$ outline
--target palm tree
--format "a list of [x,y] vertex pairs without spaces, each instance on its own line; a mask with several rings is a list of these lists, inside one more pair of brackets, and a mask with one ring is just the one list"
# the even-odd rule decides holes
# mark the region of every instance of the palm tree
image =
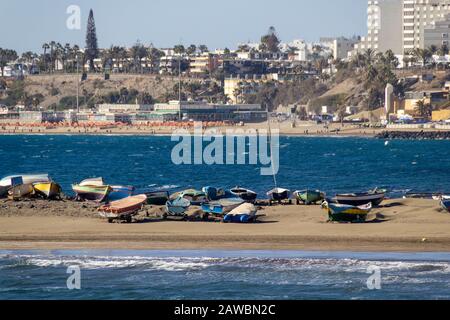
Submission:
[[157,63],[158,62],[160,61],[161,57],[165,55],[163,51],[157,49],[152,47],[148,51],[148,57],[150,60],[150,67],[152,71],[154,70]]
[[441,44],[443,45],[439,48],[438,52],[440,56],[444,56],[448,54],[449,52],[449,50],[448,45],[444,44]]
[[368,67],[370,65],[374,63],[376,55],[375,54],[375,50],[368,48],[370,49],[366,49],[363,53],[364,63],[364,67]]
[[47,59],[47,51],[50,47],[49,44],[45,43],[42,46],[43,51],[44,49],[43,60],[46,72],[47,70],[48,72]]
[[49,45],[50,47],[50,57],[51,65],[50,70],[52,74],[54,70],[55,57],[54,54],[54,49],[56,45],[56,43],[55,41],[51,41]]
[[414,57],[415,57],[420,61],[421,61],[423,67],[425,67],[427,63],[432,56],[432,52],[427,49],[422,49],[418,48],[414,50],[413,51],[412,53]]
[[420,100],[416,102],[416,106],[415,111],[418,116],[425,118],[429,118],[432,114],[432,108],[431,104],[427,103],[427,104],[423,101],[425,100]]

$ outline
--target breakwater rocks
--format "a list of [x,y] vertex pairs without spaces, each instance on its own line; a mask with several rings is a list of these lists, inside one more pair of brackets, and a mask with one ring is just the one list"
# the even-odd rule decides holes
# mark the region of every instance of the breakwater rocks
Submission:
[[376,138],[383,139],[393,139],[414,140],[450,140],[450,131],[384,131],[376,135]]

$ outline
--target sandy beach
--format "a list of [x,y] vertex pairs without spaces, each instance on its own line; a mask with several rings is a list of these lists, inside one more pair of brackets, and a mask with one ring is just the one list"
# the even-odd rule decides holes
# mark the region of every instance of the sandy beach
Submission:
[[[178,127],[164,126],[148,126],[144,125],[124,126],[94,127],[61,127],[57,126],[53,127],[20,125],[4,125],[0,124],[0,134],[38,134],[71,135],[167,135],[171,135]],[[278,129],[280,135],[301,136],[361,136],[372,137],[382,132],[382,128],[365,128],[358,125],[346,124],[342,127],[340,124],[331,124],[327,126],[313,122],[300,122],[293,128],[291,122],[287,121],[283,122],[275,122],[271,124],[272,130]],[[228,126],[210,127],[208,128],[224,134],[229,130],[267,130],[267,123],[249,123],[242,126]],[[185,128],[192,132],[193,128]]]
[[362,224],[343,224],[327,223],[327,213],[318,206],[306,206],[288,205],[268,207],[262,207],[258,214],[263,215],[256,224],[226,224],[212,221],[208,222],[196,221],[195,217],[199,210],[195,208],[190,212],[193,221],[164,221],[158,217],[162,208],[148,206],[140,215],[136,217],[137,222],[130,224],[108,223],[97,216],[95,204],[66,201],[47,202],[42,200],[34,200],[23,202],[13,202],[0,199],[0,249],[195,249],[250,250],[291,250],[415,252],[450,252],[450,214],[442,210],[437,201],[420,199],[399,199],[385,201],[381,207],[373,210],[374,222]]

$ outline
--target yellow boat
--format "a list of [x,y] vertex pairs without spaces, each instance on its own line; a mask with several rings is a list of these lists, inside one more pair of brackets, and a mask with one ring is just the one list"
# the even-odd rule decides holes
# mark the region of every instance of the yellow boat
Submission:
[[60,194],[62,190],[60,186],[56,183],[52,182],[44,182],[40,183],[34,183],[33,187],[36,193],[48,199],[54,198],[60,196]]

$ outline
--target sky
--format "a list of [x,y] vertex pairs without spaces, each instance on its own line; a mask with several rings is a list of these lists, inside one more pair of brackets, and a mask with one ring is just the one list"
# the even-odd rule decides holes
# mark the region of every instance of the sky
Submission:
[[[261,36],[266,33],[270,26],[274,26],[282,41],[289,42],[294,39],[303,39],[307,41],[316,41],[322,36],[340,36],[365,35],[367,29],[366,22],[367,0],[172,0],[0,0],[0,22],[2,26],[0,34],[0,47],[13,49],[20,53],[30,50],[41,53],[43,43],[52,41],[75,44],[84,47],[86,26],[89,10],[93,8],[96,25],[99,46],[105,48],[113,45],[130,46],[138,41],[144,44],[153,44],[158,47],[170,47],[179,43],[187,46],[191,44],[206,44],[210,49],[223,48],[237,48],[239,43],[258,42]],[[71,16],[65,12],[70,5],[78,5],[81,11],[81,26],[79,30],[69,29],[66,22]]]

